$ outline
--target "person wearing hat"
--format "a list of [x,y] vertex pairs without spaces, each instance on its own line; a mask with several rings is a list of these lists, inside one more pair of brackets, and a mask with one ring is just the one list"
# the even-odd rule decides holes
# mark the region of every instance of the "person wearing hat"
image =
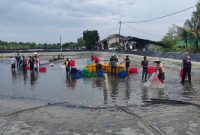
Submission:
[[182,79],[181,83],[184,84],[185,82],[186,75],[188,75],[188,81],[190,85],[191,83],[191,71],[192,65],[191,61],[190,56],[188,56],[184,59],[183,59],[182,63],[183,71]]
[[153,62],[157,64],[156,67],[156,71],[160,72],[158,74],[158,78],[162,84],[164,82],[165,78],[164,68],[163,65],[160,60],[156,60],[158,61]]
[[34,60],[34,66],[35,70],[38,70],[39,68],[40,62],[39,57],[36,51],[34,54],[34,58],[33,56]]

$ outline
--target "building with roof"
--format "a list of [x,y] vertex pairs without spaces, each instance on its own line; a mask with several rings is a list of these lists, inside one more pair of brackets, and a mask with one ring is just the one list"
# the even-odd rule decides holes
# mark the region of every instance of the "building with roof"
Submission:
[[159,50],[161,48],[162,44],[158,42],[148,40],[135,37],[130,37],[132,36],[125,37],[121,35],[117,34],[113,34],[104,39],[99,42],[98,43],[99,49],[109,50],[110,49],[117,49],[121,48],[123,50],[134,50],[138,51],[149,50]]

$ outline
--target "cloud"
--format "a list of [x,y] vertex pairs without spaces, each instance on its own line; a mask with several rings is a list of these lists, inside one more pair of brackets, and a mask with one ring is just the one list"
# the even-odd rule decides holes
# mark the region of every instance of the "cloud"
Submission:
[[[108,0],[39,0],[0,0],[0,19],[1,17],[0,26],[0,40],[13,41],[34,42],[41,42],[56,43],[59,39],[59,35],[62,35],[63,42],[72,41],[76,41],[77,38],[82,36],[83,31],[89,29],[89,30],[96,29],[99,31],[100,37],[105,36],[108,32],[109,34],[117,33],[119,28],[117,25],[113,32],[114,33],[110,33],[110,31],[120,20],[125,21],[135,21],[142,20],[159,16],[183,9],[196,4],[196,0],[184,0],[186,1],[178,0],[169,0],[167,1],[155,0]],[[173,16],[152,22],[139,24],[130,24],[130,25],[148,33],[154,33],[159,35],[163,35],[167,32],[168,28],[171,24],[178,24],[180,25],[184,23],[184,21],[190,17],[193,9]],[[154,40],[159,40],[163,37],[155,37],[138,32],[133,30],[122,25],[122,35],[138,36]]]

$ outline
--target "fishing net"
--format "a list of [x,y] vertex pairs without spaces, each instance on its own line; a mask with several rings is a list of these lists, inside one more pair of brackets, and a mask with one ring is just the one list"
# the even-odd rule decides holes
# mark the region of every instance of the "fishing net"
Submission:
[[147,81],[147,82],[144,83],[144,87],[151,88],[163,88],[164,86],[160,81],[158,78],[157,73],[154,72],[151,76]]

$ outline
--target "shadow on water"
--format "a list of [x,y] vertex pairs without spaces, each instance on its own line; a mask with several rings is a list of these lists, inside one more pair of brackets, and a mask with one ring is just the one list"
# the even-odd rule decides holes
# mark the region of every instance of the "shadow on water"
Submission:
[[[199,97],[198,89],[200,88],[199,84],[199,77],[192,81],[195,83],[192,85],[187,85],[183,86],[179,83],[180,79],[174,76],[168,72],[166,76],[165,87],[161,89],[149,88],[143,87],[143,83],[141,80],[141,71],[139,71],[139,74],[133,74],[126,78],[121,78],[107,74],[103,77],[87,78],[75,79],[65,73],[65,69],[61,62],[52,67],[47,67],[47,73],[42,73],[35,71],[23,71],[17,68],[16,72],[10,72],[10,65],[0,64],[0,70],[3,71],[0,77],[0,97],[19,98],[30,98],[30,99],[42,101],[47,103],[64,102],[66,101],[73,104],[91,106],[104,106],[117,104],[120,105],[126,105],[130,104],[137,105],[143,105],[145,100],[154,99],[183,100],[189,101],[187,100],[199,100],[195,97]],[[83,60],[76,60],[77,66],[81,62],[79,69],[84,67]]]

